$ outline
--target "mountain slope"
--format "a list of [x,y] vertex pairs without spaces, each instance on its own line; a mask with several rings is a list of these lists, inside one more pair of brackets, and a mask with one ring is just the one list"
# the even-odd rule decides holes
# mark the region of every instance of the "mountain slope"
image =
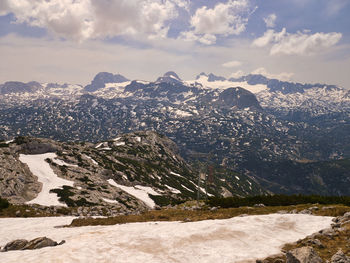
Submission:
[[[17,137],[14,141],[2,143],[0,150],[0,192],[2,197],[16,203],[28,202],[47,206],[57,204],[72,206],[90,206],[103,205],[112,206],[121,211],[139,209],[152,208],[156,205],[163,205],[196,198],[197,194],[198,172],[184,161],[178,154],[178,148],[170,139],[153,132],[136,132],[119,136],[111,140],[100,142],[96,144],[86,143],[62,143],[51,140],[26,137]],[[231,179],[236,173],[225,170],[215,170],[214,184],[208,185],[207,191],[209,196],[221,196],[242,195],[264,193],[260,186],[246,177]],[[206,190],[202,181],[200,193],[203,199]]]

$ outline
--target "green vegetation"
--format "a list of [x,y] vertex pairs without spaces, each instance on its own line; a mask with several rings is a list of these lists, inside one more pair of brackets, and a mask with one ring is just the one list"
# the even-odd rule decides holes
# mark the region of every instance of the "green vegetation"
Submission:
[[62,202],[66,203],[68,207],[87,206],[92,206],[97,204],[92,203],[88,201],[84,198],[80,198],[79,200],[74,200],[69,197],[74,196],[74,193],[71,191],[70,190],[75,188],[68,186],[64,185],[62,189],[59,188],[55,189],[51,189],[50,192],[56,193],[59,198],[59,201]]
[[0,197],[0,211],[9,207],[9,202],[7,200]]
[[160,206],[166,206],[170,204],[173,205],[180,204],[178,203],[182,202],[169,196],[163,196],[153,195],[149,194],[150,198],[153,199],[156,204]]
[[219,206],[223,208],[228,208],[246,206],[252,206],[256,204],[263,204],[267,206],[284,206],[315,203],[322,204],[341,204],[350,206],[350,196],[334,196],[304,195],[267,195],[265,196],[255,196],[242,198],[236,197],[221,198],[215,197],[208,199],[208,205],[213,206]]
[[0,148],[10,147],[9,146],[9,144],[5,143],[0,143]]
[[29,140],[29,139],[23,136],[19,136],[15,138],[14,142],[18,145],[20,145],[28,142]]

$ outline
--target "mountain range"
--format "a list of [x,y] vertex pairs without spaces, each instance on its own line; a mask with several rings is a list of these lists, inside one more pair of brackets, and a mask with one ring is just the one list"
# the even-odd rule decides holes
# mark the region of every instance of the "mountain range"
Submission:
[[[243,195],[267,193],[313,193],[329,195],[346,195],[350,194],[347,184],[350,180],[350,90],[333,85],[295,83],[271,79],[261,75],[249,75],[238,78],[226,78],[212,74],[201,73],[194,80],[184,81],[175,72],[169,71],[154,81],[130,80],[121,75],[103,72],[97,74],[88,86],[66,84],[6,82],[0,86],[0,138],[8,140],[18,136],[28,136],[45,138],[63,143],[72,142],[85,142],[89,143],[108,142],[117,137],[139,131],[152,131],[166,136],[178,146],[179,154],[189,166],[193,177],[199,171],[194,167],[209,166],[215,167],[215,177],[230,182],[231,187],[220,184],[211,190],[213,195],[222,195],[226,192],[235,195]],[[242,183],[235,176],[247,178]],[[255,190],[250,190],[247,180],[253,185]],[[232,189],[233,184],[239,188]],[[146,185],[150,185],[146,181],[142,181]]]

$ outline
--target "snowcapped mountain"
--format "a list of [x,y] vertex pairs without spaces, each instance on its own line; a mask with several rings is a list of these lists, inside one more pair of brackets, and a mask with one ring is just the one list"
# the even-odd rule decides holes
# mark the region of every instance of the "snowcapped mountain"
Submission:
[[93,92],[105,87],[105,84],[110,83],[121,83],[129,81],[128,79],[123,76],[119,74],[114,74],[106,72],[101,72],[96,75],[91,83],[84,88],[85,91],[89,92]]
[[[313,192],[331,194],[348,193],[337,181],[333,184],[328,175],[320,173],[318,166],[328,167],[324,162],[350,158],[350,111],[349,90],[331,85],[293,83],[270,79],[260,75],[250,75],[235,79],[229,79],[211,74],[201,73],[195,80],[183,81],[175,72],[168,72],[154,81],[130,80],[117,74],[99,73],[94,79],[87,90],[81,86],[74,85],[40,84],[30,88],[26,86],[7,85],[0,97],[0,138],[6,139],[19,135],[27,135],[50,138],[65,141],[85,141],[96,142],[109,139],[124,133],[143,130],[153,130],[165,135],[177,143],[180,149],[181,155],[189,162],[208,162],[227,167],[252,178],[271,191],[292,193],[297,192],[308,193]],[[341,180],[345,180],[346,169],[339,171]]]
[[[147,96],[150,87],[162,87],[153,90],[152,97],[164,99],[167,88],[164,88],[165,85],[173,85],[173,88],[179,96],[176,99],[180,102],[193,100],[194,101],[206,94],[215,92],[219,93],[226,89],[231,88],[239,87],[249,91],[255,95],[261,107],[270,112],[274,112],[280,116],[300,115],[300,111],[313,117],[330,113],[350,111],[350,90],[331,85],[317,84],[306,84],[286,82],[273,79],[269,79],[261,75],[249,75],[238,78],[233,78],[227,79],[223,77],[212,74],[201,73],[193,80],[185,81],[180,78],[175,72],[169,71],[159,78],[154,82],[136,80],[132,81],[121,75],[104,72],[98,73],[94,78],[90,84],[84,87],[78,85],[62,84],[64,85],[49,83],[41,84],[37,82],[22,83],[12,81],[0,85],[0,103],[1,107],[5,107],[39,99],[55,99],[72,100],[77,99],[84,94],[89,94],[106,99]],[[142,90],[147,86],[148,92]]]
[[161,77],[160,77],[155,81],[161,83],[163,82],[173,84],[182,84],[183,82],[175,72],[171,71],[168,72],[167,72]]

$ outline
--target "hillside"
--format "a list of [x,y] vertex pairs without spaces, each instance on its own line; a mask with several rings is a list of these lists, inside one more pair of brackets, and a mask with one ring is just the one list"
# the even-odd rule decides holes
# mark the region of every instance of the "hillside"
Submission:
[[[165,137],[154,132],[136,132],[128,134],[121,135],[113,139],[94,144],[82,142],[59,142],[47,139],[42,139],[30,137],[17,137],[14,141],[2,142],[0,150],[0,189],[1,197],[8,199],[11,203],[19,203],[38,204],[46,206],[55,205],[63,205],[71,207],[84,206],[111,206],[115,212],[123,212],[135,210],[153,208],[157,205],[161,206],[197,198],[198,171],[185,162],[178,153],[178,149],[174,142]],[[258,194],[265,193],[257,183],[245,176],[238,177],[236,173],[218,168],[214,170],[215,176],[212,184],[207,186],[208,196],[224,196]],[[201,181],[200,195],[203,199],[205,195],[205,183]],[[208,171],[202,169],[204,173]]]

